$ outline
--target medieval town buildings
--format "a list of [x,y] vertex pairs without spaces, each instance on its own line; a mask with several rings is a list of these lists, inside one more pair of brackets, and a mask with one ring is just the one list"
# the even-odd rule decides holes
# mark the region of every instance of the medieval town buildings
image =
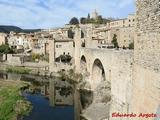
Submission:
[[[0,36],[0,45],[5,43],[5,39],[9,46],[11,47],[19,49],[31,50],[35,53],[44,54],[48,53],[48,40],[51,39],[55,39],[56,43],[56,47],[57,51],[56,56],[60,56],[59,55],[64,53],[73,55],[73,48],[74,41],[73,39],[74,35],[74,31],[76,27],[75,25],[65,25],[64,28],[60,28],[54,29],[43,30],[39,32],[31,33],[17,33],[11,32],[10,34],[6,35],[5,33],[1,33]],[[130,14],[127,18],[123,19],[114,20],[109,22],[106,24],[94,25],[96,24],[88,24],[82,25],[84,24],[79,24],[79,26],[82,30],[83,37],[85,38],[87,33],[87,29],[91,29],[92,31],[93,37],[93,41],[91,46],[96,47],[94,46],[101,47],[97,44],[112,45],[113,36],[116,35],[117,37],[118,44],[120,48],[128,48],[130,43],[133,43],[134,39],[134,34],[135,30],[134,25],[135,27],[135,16],[134,14]],[[92,18],[95,18],[99,15],[96,11],[91,14]],[[63,51],[67,49],[68,52]],[[72,48],[71,50],[68,49]]]

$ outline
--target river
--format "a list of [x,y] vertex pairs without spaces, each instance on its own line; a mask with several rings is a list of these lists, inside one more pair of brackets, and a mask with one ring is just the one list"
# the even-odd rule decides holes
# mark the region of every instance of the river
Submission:
[[0,79],[3,80],[8,80],[6,79],[13,80],[20,80],[29,82],[30,84],[29,88],[28,88],[24,90],[22,95],[29,101],[32,103],[33,108],[29,115],[24,117],[23,120],[75,120],[75,116],[74,99],[74,85],[73,85],[67,81],[59,80],[58,78],[54,77],[53,78],[38,76],[27,75],[13,74],[7,74],[1,73],[0,75]]

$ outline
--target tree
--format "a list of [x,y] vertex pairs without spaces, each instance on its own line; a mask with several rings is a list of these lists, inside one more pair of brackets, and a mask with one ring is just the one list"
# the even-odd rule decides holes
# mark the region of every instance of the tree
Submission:
[[107,24],[106,23],[111,21],[105,18],[103,18],[103,24]]
[[91,23],[90,20],[91,20],[90,16],[89,12],[86,20],[86,23]]
[[129,49],[134,49],[134,43],[133,42],[129,44]]
[[87,19],[90,19],[90,14],[88,13]]
[[75,25],[79,24],[79,20],[75,17],[74,17],[70,20],[69,24],[74,25]]
[[103,20],[102,16],[98,16],[96,20],[97,25],[98,24],[102,24],[103,22]]
[[0,53],[8,54],[9,53],[14,53],[14,51],[8,46],[10,45],[2,44],[0,47]]
[[114,46],[114,48],[118,48],[119,47],[118,44],[117,39],[117,35],[115,33],[113,37],[112,43]]
[[60,55],[60,56],[56,58],[56,62],[60,62],[61,61],[63,63],[70,63],[70,62],[72,58],[70,55]]
[[94,24],[96,22],[95,19],[91,18],[92,19],[87,19],[87,23],[91,23]]
[[86,18],[82,17],[81,19],[80,17],[80,23],[82,24],[86,24],[86,20],[87,22]]

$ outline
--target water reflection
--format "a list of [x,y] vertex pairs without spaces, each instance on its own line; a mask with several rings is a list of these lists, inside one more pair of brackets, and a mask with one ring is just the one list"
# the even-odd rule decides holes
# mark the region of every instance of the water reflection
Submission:
[[44,77],[36,78],[38,77],[32,78],[32,79],[27,76],[22,75],[21,80],[30,82],[31,84],[29,88],[24,91],[24,94],[29,101],[31,101],[34,107],[30,115],[29,116],[24,118],[24,120],[46,120],[54,120],[52,119],[59,120],[74,120],[74,116],[73,97],[73,85],[69,84],[67,81],[63,81],[55,77],[53,78],[48,78]]
[[27,76],[22,75],[21,80],[26,81],[31,83],[30,87],[26,90],[25,91],[26,93],[35,94],[39,94],[44,96],[49,99],[50,103],[53,105],[73,105],[73,100],[74,86],[67,81],[61,80],[55,77],[53,78],[44,78],[42,77],[37,79],[36,77],[34,78],[30,78]]
[[0,73],[0,79],[3,80],[7,79],[12,80],[20,80],[29,82],[30,84],[28,88],[24,90],[23,94],[26,98],[28,100],[32,103],[33,107],[33,109],[29,115],[29,116],[24,117],[23,120],[74,120],[74,105],[73,99],[74,99],[73,95],[74,91],[74,85],[73,85],[66,81],[63,81],[57,78],[56,77],[52,78],[41,76],[26,75],[12,74],[6,74],[2,73],[1,75]]
[[5,79],[12,80],[21,80],[30,83],[29,87],[28,88],[24,90],[23,95],[26,99],[32,103],[33,107],[33,109],[29,115],[29,116],[24,117],[23,120],[80,120],[80,114],[82,110],[87,108],[93,101],[93,92],[88,90],[74,89],[77,87],[76,86],[73,82],[73,81],[62,80],[56,77],[50,78],[52,77],[42,76],[37,76],[25,74],[21,75],[20,74],[0,73],[0,80],[7,80]]

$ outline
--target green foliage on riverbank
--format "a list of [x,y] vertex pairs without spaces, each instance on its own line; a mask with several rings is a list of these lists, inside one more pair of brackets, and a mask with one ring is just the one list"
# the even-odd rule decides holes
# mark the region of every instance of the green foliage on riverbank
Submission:
[[60,71],[58,72],[60,77],[58,77],[62,80],[67,80],[72,83],[77,83],[81,81],[83,77],[82,74],[77,73],[76,74],[74,69],[73,69],[71,69],[67,71]]
[[129,49],[134,49],[134,43],[133,42],[129,44]]
[[25,84],[21,82],[17,81],[0,81],[0,120],[16,120],[17,116],[20,115],[26,115],[30,112],[31,108],[31,104],[24,99],[21,95],[20,89],[25,86]]
[[3,45],[0,45],[0,53],[6,54],[9,53],[14,53],[13,49],[10,48],[9,45],[5,44],[1,44]]
[[31,69],[26,68],[22,67],[17,67],[13,66],[15,67],[7,67],[7,70],[6,71],[10,73],[24,74],[29,74],[31,70]]
[[35,61],[34,62],[37,60],[40,61],[38,60],[45,61],[49,62],[49,54],[38,54],[32,53],[31,56],[31,61]]

